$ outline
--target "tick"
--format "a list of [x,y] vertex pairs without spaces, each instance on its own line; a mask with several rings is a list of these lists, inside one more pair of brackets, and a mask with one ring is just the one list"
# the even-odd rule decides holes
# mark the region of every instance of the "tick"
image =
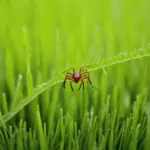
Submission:
[[66,82],[66,80],[70,80],[70,86],[73,92],[74,90],[72,85],[73,81],[75,83],[79,83],[80,81],[80,87],[79,85],[78,92],[82,86],[84,91],[84,81],[86,80],[91,84],[93,88],[95,88],[92,84],[91,80],[90,79],[89,71],[83,68],[87,67],[89,66],[83,66],[85,67],[81,67],[79,71],[80,72],[76,72],[74,68],[71,68],[67,70],[67,71],[72,69],[73,71],[73,73],[67,72],[67,73],[64,80],[63,84],[63,88],[65,88]]

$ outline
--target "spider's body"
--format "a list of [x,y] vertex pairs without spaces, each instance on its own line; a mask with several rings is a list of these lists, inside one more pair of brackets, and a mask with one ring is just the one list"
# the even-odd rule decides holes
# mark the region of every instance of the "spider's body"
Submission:
[[73,89],[72,82],[76,83],[81,82],[81,83],[78,90],[80,90],[80,89],[82,85],[84,90],[84,80],[87,79],[93,87],[91,80],[90,79],[89,72],[87,70],[83,69],[85,67],[81,67],[79,72],[75,72],[75,69],[73,68],[69,68],[73,70],[73,73],[67,72],[67,74],[64,80],[63,84],[63,88],[65,88],[66,80],[70,80],[70,86],[73,92]]
[[72,78],[73,78],[75,83],[78,83],[81,77],[81,73],[79,72],[74,72],[72,76]]

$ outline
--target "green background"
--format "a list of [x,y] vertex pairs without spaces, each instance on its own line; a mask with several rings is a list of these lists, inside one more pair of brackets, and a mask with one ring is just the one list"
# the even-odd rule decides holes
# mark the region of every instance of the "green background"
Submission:
[[[139,149],[144,150],[150,148],[149,138],[150,140],[149,101],[150,97],[149,90],[150,62],[148,56],[134,61],[130,55],[127,56],[131,60],[122,64],[119,60],[115,65],[105,68],[97,69],[90,74],[91,80],[93,84],[97,89],[93,89],[85,80],[85,90],[78,91],[79,84],[73,84],[75,91],[72,92],[67,80],[66,89],[62,89],[62,82],[57,83],[57,75],[69,68],[73,66],[77,72],[81,66],[88,65],[96,68],[95,64],[105,60],[107,58],[114,57],[111,61],[113,63],[120,52],[130,53],[140,48],[144,49],[149,44],[150,38],[150,8],[150,0],[107,0],[103,1],[99,0],[78,0],[74,1],[64,0],[31,0],[1,0],[0,3],[0,113],[0,150],[42,149],[43,150],[49,149],[82,150],[114,149],[133,150]],[[41,84],[56,77],[56,79],[50,89],[42,91],[43,87]],[[22,108],[19,104],[26,98],[34,100],[26,106]],[[9,111],[11,116],[17,109],[22,110],[6,121],[5,116]],[[34,88],[39,86],[41,94],[32,98],[33,93],[39,93]],[[65,78],[65,74],[63,74],[61,80]]]

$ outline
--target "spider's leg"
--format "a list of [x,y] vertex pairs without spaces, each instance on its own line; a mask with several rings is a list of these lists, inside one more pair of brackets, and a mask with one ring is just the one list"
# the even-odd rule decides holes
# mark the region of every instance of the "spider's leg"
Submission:
[[83,82],[83,91],[84,89],[84,80]]
[[71,76],[71,78],[73,74],[69,72],[68,71],[66,76]]
[[67,73],[67,74],[64,80],[62,87],[65,88],[66,81],[67,79],[70,80],[74,80],[72,78],[72,74],[68,72]]
[[84,75],[80,78],[82,79],[80,80],[87,79],[89,83],[90,83],[92,87],[96,89],[96,87],[94,87],[91,81],[89,76],[88,75]]
[[90,77],[87,77],[87,78],[90,83],[92,87],[96,89],[96,87],[94,87],[90,79]]
[[74,90],[73,89],[72,82],[74,81],[70,81],[70,86],[72,90],[73,92]]
[[68,71],[65,78],[70,77],[68,78],[72,78],[72,76],[73,74],[69,72]]
[[83,91],[84,89],[84,81],[82,80],[80,85],[78,89],[78,92],[83,84]]
[[66,78],[65,78],[62,86],[65,90],[66,81]]
[[81,81],[84,77],[84,79],[88,79],[86,78],[90,77],[89,72],[87,71],[85,72],[81,72]]
[[75,71],[75,69],[74,68],[70,68],[61,73],[64,73],[72,69],[74,73]]
[[84,69],[83,70],[82,68],[81,73],[88,72],[88,70]]
[[72,80],[72,78],[70,78],[66,77],[63,83],[62,87],[65,88],[67,78],[69,80]]
[[80,73],[83,75],[88,75],[89,77],[90,73],[86,70],[84,70],[84,71]]
[[83,66],[80,68],[80,72],[82,72],[82,70],[86,70],[82,68],[88,68],[92,66]]
[[89,74],[87,73],[81,73],[81,79],[79,80],[87,79],[89,76]]
[[86,79],[90,76],[88,76],[85,74],[86,75],[82,75],[80,80],[85,79]]
[[68,70],[72,69],[73,71],[74,73],[75,71],[75,69],[73,68],[71,68]]

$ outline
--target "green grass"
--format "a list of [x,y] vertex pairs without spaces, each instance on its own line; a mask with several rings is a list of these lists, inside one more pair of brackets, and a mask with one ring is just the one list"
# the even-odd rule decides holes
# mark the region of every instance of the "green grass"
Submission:
[[[54,1],[42,0],[27,1],[11,0],[9,1],[0,1],[0,150],[35,150],[39,149],[44,150],[106,150],[104,149],[113,150],[148,150],[150,146],[149,142],[150,136],[150,117],[149,113],[150,105],[150,79],[149,81],[150,71],[149,67],[150,63],[150,29],[149,31],[150,21],[149,16],[150,12],[149,8],[150,4],[149,0],[129,1],[130,0],[116,1],[97,1],[99,0],[89,1],[82,0],[72,1],[66,0],[62,1],[58,0]],[[78,91],[79,84],[73,84],[75,90],[72,92],[68,81],[65,90],[62,88],[62,83],[65,76],[62,72],[73,66],[76,70],[85,65],[91,66],[89,70],[92,82],[96,89],[93,88],[85,81],[85,89]]]

